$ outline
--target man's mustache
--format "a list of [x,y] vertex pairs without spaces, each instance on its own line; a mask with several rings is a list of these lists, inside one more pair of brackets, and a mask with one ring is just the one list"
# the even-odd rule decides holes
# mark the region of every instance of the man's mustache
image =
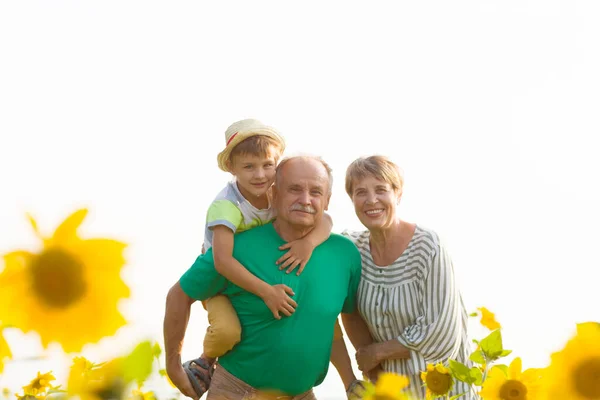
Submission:
[[300,211],[312,214],[316,214],[316,210],[311,206],[306,206],[299,204],[294,204],[290,209],[290,211]]

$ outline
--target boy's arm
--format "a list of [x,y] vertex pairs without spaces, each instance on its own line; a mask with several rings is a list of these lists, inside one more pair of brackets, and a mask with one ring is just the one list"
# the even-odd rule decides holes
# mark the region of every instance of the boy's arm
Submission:
[[279,311],[288,317],[295,311],[296,303],[289,295],[294,295],[293,290],[288,286],[281,284],[272,286],[257,277],[251,273],[239,262],[233,256],[234,238],[234,234],[227,226],[221,225],[213,226],[213,243],[212,245],[215,268],[220,274],[236,285],[262,298],[276,319],[280,319]]
[[289,266],[286,273],[290,273],[300,265],[297,275],[300,275],[308,262],[314,249],[329,238],[333,225],[332,217],[325,213],[315,226],[304,238],[287,243],[279,247],[280,250],[291,249],[277,260],[276,264],[280,266],[280,270],[284,269]]

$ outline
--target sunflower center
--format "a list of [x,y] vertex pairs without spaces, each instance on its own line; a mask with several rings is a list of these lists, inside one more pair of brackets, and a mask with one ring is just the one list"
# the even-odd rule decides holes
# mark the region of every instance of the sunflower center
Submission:
[[503,400],[525,400],[527,393],[527,387],[521,382],[517,380],[508,380],[500,387],[500,398]]
[[429,390],[435,395],[444,395],[448,393],[451,387],[452,383],[452,379],[450,375],[451,374],[441,373],[435,369],[427,372],[426,379],[426,385]]
[[596,399],[600,397],[600,358],[591,358],[581,363],[574,371],[574,375],[573,375],[576,391],[584,397],[590,399]]
[[71,305],[84,296],[86,289],[85,281],[83,276],[84,270],[83,264],[69,253],[59,249],[48,249],[36,257],[32,262],[30,270],[32,275],[33,287],[34,292],[38,297],[49,306],[59,308],[65,308]]

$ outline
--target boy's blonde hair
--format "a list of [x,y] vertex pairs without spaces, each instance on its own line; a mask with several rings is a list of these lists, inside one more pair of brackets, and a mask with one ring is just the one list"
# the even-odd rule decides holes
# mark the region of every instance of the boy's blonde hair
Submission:
[[281,143],[268,136],[262,135],[255,135],[243,140],[232,149],[229,155],[229,162],[233,164],[234,157],[240,155],[253,155],[259,157],[266,157],[270,155],[269,151],[272,149],[276,149],[276,160],[280,158],[282,151]]

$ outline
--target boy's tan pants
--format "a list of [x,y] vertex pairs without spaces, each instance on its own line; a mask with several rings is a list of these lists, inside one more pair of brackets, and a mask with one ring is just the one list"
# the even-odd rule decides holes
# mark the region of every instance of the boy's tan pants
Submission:
[[239,319],[229,299],[223,295],[218,295],[204,301],[203,304],[208,314],[209,326],[206,334],[204,338],[204,351],[205,355],[212,358],[216,358],[222,356],[234,347],[241,339],[241,327]]

